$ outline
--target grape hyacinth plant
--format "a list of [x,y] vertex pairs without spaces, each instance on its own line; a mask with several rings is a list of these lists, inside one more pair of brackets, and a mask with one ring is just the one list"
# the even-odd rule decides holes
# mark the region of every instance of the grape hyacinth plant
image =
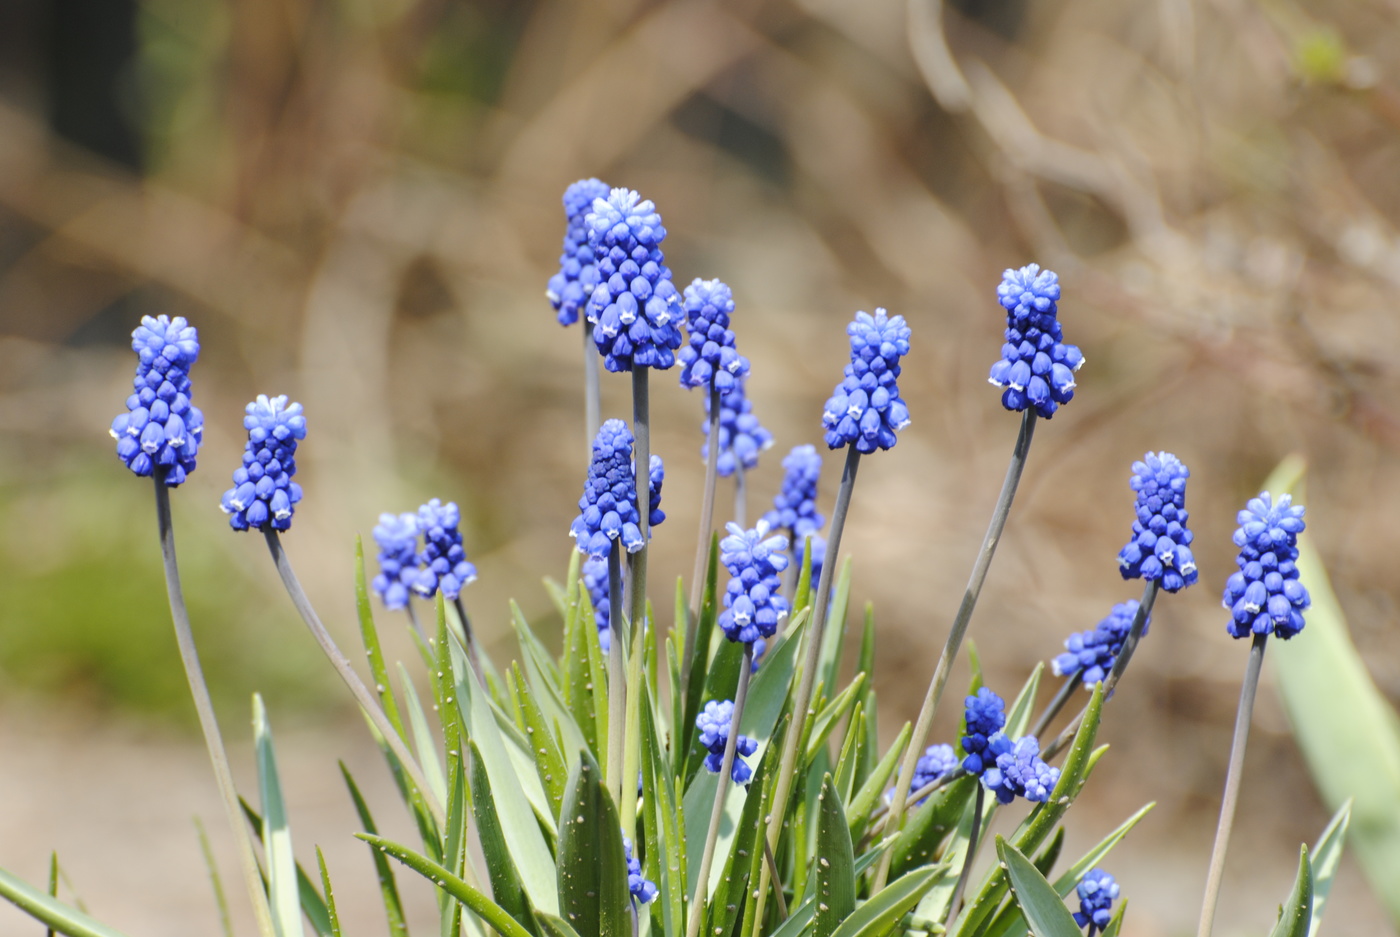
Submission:
[[1007,325],[1001,359],[992,366],[988,382],[1005,389],[1001,402],[1008,411],[1024,411],[1032,407],[1042,418],[1051,419],[1059,407],[1073,398],[1076,385],[1073,375],[1084,364],[1084,358],[1077,346],[1064,343],[1058,316],[1058,303],[1061,293],[1058,275],[1033,263],[1023,268],[1006,270],[997,291],[998,301],[1007,313]]
[[164,485],[177,488],[194,469],[203,431],[203,413],[191,403],[192,387],[188,371],[198,358],[200,348],[197,332],[183,317],[145,317],[133,333],[131,347],[139,356],[131,394],[127,400],[127,412],[115,418],[109,432],[117,442],[117,455],[136,476],[146,477],[160,471]]
[[1112,904],[1119,897],[1120,887],[1113,876],[1097,867],[1087,872],[1075,888],[1081,909],[1073,914],[1075,922],[1081,927],[1087,927],[1086,937],[1093,937],[1106,929],[1112,918]]
[[[703,765],[710,773],[721,773],[725,750],[732,727],[735,704],[728,700],[719,701],[713,700],[706,704],[704,711],[697,717],[696,726],[700,733],[699,744],[708,751]],[[757,740],[740,734],[735,745],[735,757],[732,768],[731,777],[735,784],[746,785],[752,776],[752,768],[742,759],[756,754],[758,746]]]

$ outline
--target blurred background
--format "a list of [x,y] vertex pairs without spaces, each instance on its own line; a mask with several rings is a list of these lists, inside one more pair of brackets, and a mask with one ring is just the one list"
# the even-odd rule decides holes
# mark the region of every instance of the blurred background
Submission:
[[[1400,696],[1400,588],[1391,547],[1400,500],[1396,293],[1400,280],[1400,1],[1162,0],[1123,4],[1094,0],[725,0],[5,0],[0,10],[0,865],[41,883],[53,848],[68,872],[64,890],[111,924],[144,934],[216,933],[218,917],[191,815],[204,819],[240,921],[237,873],[177,660],[161,581],[149,486],[121,468],[106,432],[131,386],[130,332],[142,315],[184,315],[199,327],[204,349],[193,376],[207,425],[200,469],[173,499],[187,596],[240,779],[252,786],[248,694],[264,692],[278,733],[300,857],[325,847],[352,933],[382,933],[369,862],[333,759],[345,758],[372,794],[389,788],[366,732],[286,602],[258,538],[231,534],[216,506],[242,446],[241,409],[257,393],[286,393],[305,404],[311,430],[298,459],[306,492],[286,547],[333,632],[353,646],[353,546],[382,512],[411,510],[430,497],[457,500],[480,580],[464,594],[491,652],[510,656],[507,601],[514,596],[547,635],[559,627],[539,577],[563,577],[585,462],[579,328],[560,329],[542,292],[560,251],[564,186],[586,175],[638,189],[663,212],[675,280],[720,276],[734,287],[739,348],[754,361],[748,395],[777,442],[750,478],[751,512],[775,494],[788,448],[819,439],[820,408],[841,373],[851,313],[881,305],[907,317],[915,335],[901,384],[914,419],[895,450],[865,460],[844,545],[855,559],[854,599],[876,603],[883,732],[913,717],[986,524],[1018,426],[985,381],[1005,324],[994,295],[1001,269],[1036,261],[1060,272],[1064,333],[1086,353],[1077,399],[1037,431],[1029,469],[971,630],[993,686],[1007,696],[1063,642],[1139,591],[1115,572],[1131,519],[1130,463],[1149,449],[1171,449],[1189,464],[1200,587],[1164,599],[1102,732],[1116,751],[1100,765],[1072,822],[1069,849],[1086,847],[1148,799],[1159,805],[1113,858],[1136,936],[1193,932],[1246,650],[1226,637],[1219,593],[1233,566],[1233,516],[1282,456],[1298,451],[1309,463],[1308,519],[1375,679],[1393,701]],[[1326,820],[1274,692],[1261,693],[1217,934],[1263,933],[1292,880],[1298,842],[1313,842]],[[666,512],[651,565],[659,604],[691,566],[701,483],[699,396],[679,390],[672,372],[653,379],[654,449],[667,459]],[[1328,909],[1328,934],[1387,933],[1380,905],[1348,858]],[[604,415],[630,416],[627,380],[604,374]],[[828,514],[840,460],[828,455],[823,508]],[[955,731],[949,705],[934,740]]]

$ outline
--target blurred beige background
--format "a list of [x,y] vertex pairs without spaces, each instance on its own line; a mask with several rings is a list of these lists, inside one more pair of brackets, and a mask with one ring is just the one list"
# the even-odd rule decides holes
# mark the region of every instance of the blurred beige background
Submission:
[[[1070,848],[1084,848],[1148,799],[1160,804],[1110,862],[1133,906],[1126,932],[1147,937],[1193,931],[1246,650],[1226,637],[1219,593],[1233,566],[1233,515],[1282,456],[1299,451],[1310,463],[1309,521],[1374,676],[1392,700],[1400,696],[1393,524],[1400,513],[1395,355],[1400,351],[1400,3],[1273,0],[959,0],[740,0],[666,3],[626,0],[9,0],[0,10],[0,866],[40,883],[53,848],[91,911],[134,935],[217,933],[217,915],[190,814],[208,826],[239,919],[239,884],[169,632],[147,485],[124,472],[106,435],[135,367],[126,338],[142,314],[183,314],[200,328],[204,351],[192,376],[208,424],[199,470],[175,497],[178,537],[199,640],[246,785],[248,694],[264,691],[278,731],[300,857],[325,847],[355,934],[382,933],[368,862],[333,759],[350,761],[389,824],[396,812],[365,734],[294,617],[256,538],[230,534],[216,506],[242,445],[241,408],[256,393],[288,393],[305,404],[311,429],[298,459],[306,493],[287,547],[333,631],[353,643],[352,538],[435,495],[462,504],[467,547],[482,576],[465,595],[493,654],[510,655],[506,601],[514,596],[548,634],[557,628],[539,576],[562,577],[584,464],[579,329],[560,329],[542,293],[560,250],[563,187],[591,174],[655,200],[671,233],[664,247],[678,283],[717,275],[734,286],[740,349],[754,360],[749,396],[777,441],[750,480],[755,509],[776,492],[786,450],[819,439],[820,409],[845,360],[844,324],[855,310],[884,306],[907,317],[915,335],[901,384],[914,419],[895,450],[865,460],[844,545],[856,559],[855,600],[876,603],[883,731],[914,715],[993,503],[1017,427],[985,380],[1005,322],[994,293],[1001,269],[1037,260],[1061,273],[1065,335],[1086,352],[1077,399],[1037,431],[1028,472],[971,631],[995,687],[1008,694],[1064,640],[1140,590],[1119,580],[1115,558],[1131,523],[1130,463],[1148,449],[1171,449],[1189,464],[1200,586],[1158,602],[1156,620],[1102,730],[1113,747],[1072,818]],[[1217,934],[1262,933],[1291,882],[1298,842],[1314,840],[1326,820],[1273,692],[1261,694]],[[699,504],[701,400],[677,388],[673,371],[653,380],[654,448],[667,459],[666,525],[657,533],[653,596],[665,607],[675,575],[689,575]],[[1327,934],[1377,934],[1389,927],[1349,859],[1329,905]],[[626,380],[604,375],[605,415],[629,415]],[[840,460],[828,455],[824,497],[828,514]],[[1,908],[6,934],[38,931]]]

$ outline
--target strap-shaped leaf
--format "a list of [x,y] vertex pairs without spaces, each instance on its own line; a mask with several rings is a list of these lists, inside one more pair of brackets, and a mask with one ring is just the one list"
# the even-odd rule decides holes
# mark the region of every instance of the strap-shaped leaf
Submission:
[[471,756],[471,800],[479,838],[494,900],[526,929],[535,932],[536,928],[526,896],[495,809],[490,781],[476,743],[469,744]]
[[1310,937],[1316,937],[1322,918],[1323,913],[1342,854],[1350,821],[1351,801],[1349,798],[1332,818],[1313,849],[1311,861],[1313,870],[1314,890]]
[[822,791],[818,799],[818,812],[816,866],[816,890],[817,906],[814,931],[815,937],[830,937],[841,923],[856,910],[856,887],[853,846],[843,805],[830,775],[823,777]]
[[661,740],[649,688],[641,712],[643,793],[642,810],[647,849],[647,877],[658,885],[659,901],[652,913],[660,915],[664,934],[677,933],[685,927],[684,906],[686,881],[683,819],[677,809],[677,796],[669,770],[670,762]]
[[570,632],[570,640],[564,662],[566,667],[564,693],[567,706],[590,749],[595,755],[606,750],[607,713],[606,684],[594,610],[585,590],[581,590],[576,616],[577,622]]
[[856,792],[856,775],[858,767],[864,756],[863,750],[867,735],[863,702],[858,700],[846,724],[844,736],[839,751],[836,769],[833,780],[844,802],[853,797]]
[[[675,752],[677,770],[687,765],[695,733],[695,720],[703,706],[710,668],[710,651],[719,611],[718,588],[718,554],[719,533],[712,532],[705,567],[701,605],[694,622],[694,634],[686,637],[693,642],[693,661],[684,691],[684,704],[681,721],[675,728],[677,746]],[[687,770],[684,775],[687,780],[693,772]],[[728,642],[721,641],[721,647]]]
[[[756,763],[731,846],[725,850],[722,873],[718,876],[711,874],[712,890],[709,899],[709,932],[733,933],[734,924],[745,904],[748,883],[760,872],[767,828],[761,819],[768,813],[776,782],[776,771],[781,751],[783,729],[779,729]],[[784,720],[784,728],[790,723]]]
[[[326,902],[298,861],[296,868],[298,894],[303,913],[319,935],[328,935],[330,931],[330,922]],[[240,796],[240,805],[260,844],[262,845],[263,817]]]
[[939,865],[915,869],[896,880],[867,901],[845,920],[833,933],[833,937],[882,937],[893,929],[907,912],[915,906],[923,895],[946,871],[946,866]]
[[830,602],[817,671],[817,678],[827,686],[837,686],[840,663],[844,648],[848,620],[853,560],[849,555],[842,560]]
[[1312,922],[1313,892],[1313,875],[1307,845],[1302,845],[1300,852],[1299,868],[1289,895],[1280,910],[1279,917],[1269,937],[1308,937]]
[[316,846],[317,860],[323,888],[325,895],[325,904],[327,911],[327,924],[330,937],[342,937],[342,933],[337,912],[331,881],[321,848]]
[[583,751],[571,771],[561,817],[558,866],[558,899],[561,916],[571,924],[581,937],[630,937],[631,931],[629,907],[630,897],[619,814],[605,786],[600,768],[587,751]]
[[102,924],[84,913],[59,901],[40,889],[35,888],[7,871],[0,868],[0,895],[37,920],[59,933],[72,937],[126,937],[121,932]]
[[282,796],[270,728],[265,707],[259,694],[253,695],[255,745],[260,794],[263,806],[262,831],[269,890],[269,903],[278,937],[299,937],[303,934],[297,873],[286,809]]
[[810,735],[807,741],[806,756],[808,763],[815,759],[818,748],[825,749],[828,738],[836,725],[861,698],[867,677],[866,673],[857,673],[850,684],[836,697],[821,708],[817,715]]
[[1101,937],[1119,937],[1129,902],[1124,898],[1119,904],[1103,933]]
[[1038,871],[1048,878],[1063,849],[1065,838],[1065,828],[1062,824],[1057,829],[1049,844],[1034,858],[1033,862]]
[[[942,848],[948,835],[958,828],[972,801],[978,780],[968,775],[938,789],[913,811],[894,844],[891,865],[892,874],[899,875],[912,868],[928,864],[938,855],[946,851]],[[967,826],[970,834],[970,817]]]
[[1027,857],[1001,837],[997,837],[996,844],[998,855],[1009,877],[1013,896],[1036,937],[1082,937],[1080,929],[1061,897]]
[[868,776],[852,800],[847,812],[853,838],[861,837],[869,823],[870,815],[879,804],[912,733],[912,724],[906,721],[894,743]]
[[[803,937],[810,935],[816,910],[816,899],[812,896],[808,896],[771,935],[771,937]],[[856,859],[854,870],[857,880],[882,856],[886,848],[886,844],[877,844]],[[747,926],[752,924],[751,914],[744,919]],[[750,933],[751,927],[745,926],[740,933]]]
[[517,663],[513,667],[512,685],[518,723],[522,726],[535,762],[537,772],[551,806],[552,815],[558,817],[566,789],[568,768],[558,743]]
[[[408,937],[407,926],[393,871],[382,851],[371,849],[388,923],[390,937]],[[341,761],[340,768],[364,830],[371,835],[377,835],[378,832],[369,808],[345,764]]]

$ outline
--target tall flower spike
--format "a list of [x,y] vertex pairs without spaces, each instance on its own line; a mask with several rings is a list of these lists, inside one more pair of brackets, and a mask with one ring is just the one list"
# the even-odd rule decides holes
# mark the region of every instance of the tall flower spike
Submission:
[[637,496],[633,463],[633,437],[625,422],[612,418],[603,424],[593,444],[593,456],[579,506],[581,514],[572,522],[570,533],[574,537],[579,551],[594,557],[606,557],[613,541],[619,540],[629,553],[642,549],[643,539],[638,525]]
[[966,755],[962,766],[969,774],[980,776],[994,764],[995,756],[988,753],[989,739],[1000,731],[1006,722],[1004,700],[988,687],[982,686],[976,695],[968,695],[965,700],[965,722],[966,734],[960,742]]
[[221,498],[221,510],[229,516],[230,526],[235,530],[262,529],[269,524],[274,530],[285,531],[290,528],[295,504],[302,499],[302,487],[291,479],[296,473],[295,454],[298,442],[306,435],[306,421],[299,403],[289,403],[286,395],[271,397],[261,395],[247,406],[243,425],[248,433],[242,464],[233,474],[233,486]]
[[1057,303],[1060,297],[1060,287],[1056,273],[1031,264],[1018,270],[1007,269],[997,290],[999,303],[1007,311],[1007,325],[1001,359],[991,367],[989,383],[1005,388],[1001,402],[1007,410],[1022,411],[1033,405],[1040,417],[1051,418],[1060,405],[1072,400],[1075,384],[1073,373],[1082,366],[1084,359],[1078,347],[1063,342],[1061,326],[1057,318]]
[[[699,742],[708,752],[704,762],[706,769],[712,773],[718,773],[722,770],[724,753],[732,726],[734,703],[728,700],[719,701],[711,700],[697,717],[696,728],[700,730]],[[747,784],[752,776],[752,769],[741,758],[751,756],[757,752],[758,744],[756,739],[740,734],[736,740],[735,757],[731,773],[732,780],[737,784]]]
[[171,488],[182,484],[196,465],[196,456],[202,439],[203,415],[190,401],[192,390],[189,371],[201,351],[196,330],[182,317],[170,318],[162,314],[157,318],[146,316],[132,334],[131,348],[139,355],[131,393],[126,402],[128,412],[115,417],[109,432],[117,442],[117,455],[135,475],[150,476],[158,465],[166,468],[165,484]]
[[421,569],[413,588],[418,594],[431,598],[440,588],[447,600],[457,600],[462,588],[477,578],[476,567],[466,560],[460,528],[460,510],[455,502],[442,503],[439,499],[433,499],[420,507],[418,514],[419,526],[424,536],[424,548],[418,559]]
[[813,445],[800,445],[792,449],[782,462],[785,473],[781,488],[774,501],[774,508],[765,514],[764,518],[773,529],[786,529],[799,552],[806,537],[819,531],[825,523],[825,518],[817,511],[818,483],[823,461]]
[[706,281],[698,278],[684,290],[684,306],[689,336],[687,345],[681,349],[678,356],[681,364],[680,383],[683,388],[709,387],[712,379],[716,388],[722,393],[730,391],[750,370],[749,360],[736,351],[734,333],[730,327],[730,316],[735,306],[730,288],[718,279]]
[[655,883],[644,878],[640,861],[634,856],[632,841],[624,834],[623,838],[628,876],[628,886],[633,906],[648,904],[658,896],[658,889]]
[[788,547],[786,537],[768,535],[768,525],[761,519],[755,528],[746,531],[736,523],[729,523],[726,528],[729,534],[719,543],[719,558],[731,574],[724,598],[724,608],[717,621],[728,640],[746,643],[774,636],[779,623],[789,612],[789,602],[778,593],[781,585],[780,574],[788,566],[788,558],[783,551]]
[[[717,460],[717,475],[729,478],[740,466],[747,472],[757,467],[759,454],[773,445],[773,435],[760,424],[753,412],[753,404],[745,394],[744,381],[740,380],[726,393],[722,394],[719,427],[720,448]],[[704,396],[705,419],[701,426],[706,439],[701,448],[701,459],[708,459],[709,444],[710,412],[709,395]]]
[[1131,539],[1119,553],[1120,573],[1124,579],[1139,578],[1158,581],[1161,588],[1173,593],[1196,582],[1199,575],[1190,546],[1194,535],[1186,526],[1189,515],[1185,508],[1185,492],[1189,469],[1174,455],[1167,452],[1149,453],[1140,461],[1134,463],[1130,486],[1137,494]]
[[[1138,600],[1130,600],[1115,605],[1110,613],[1092,630],[1073,634],[1063,643],[1067,650],[1052,660],[1051,669],[1056,676],[1068,676],[1079,674],[1085,689],[1092,690],[1097,682],[1106,680],[1124,644],[1139,606]],[[1150,616],[1144,624],[1142,635],[1146,634],[1150,624]]]
[[1120,887],[1116,882],[1114,876],[1098,868],[1094,868],[1085,874],[1076,889],[1080,904],[1080,910],[1072,915],[1079,927],[1087,927],[1086,937],[1093,937],[1104,930],[1112,920],[1112,904],[1119,897]]
[[631,371],[634,367],[671,368],[683,339],[679,326],[683,313],[680,293],[676,290],[659,245],[667,235],[652,201],[642,200],[637,192],[615,187],[606,198],[596,198],[586,220],[600,280],[588,302],[586,316],[595,326],[594,338],[608,371]]
[[858,452],[865,454],[881,449],[888,450],[896,444],[898,432],[910,423],[909,413],[896,383],[901,371],[900,359],[909,352],[910,331],[901,315],[890,317],[883,308],[877,308],[874,317],[862,310],[847,327],[851,350],[851,363],[845,367],[843,378],[824,407],[823,418],[826,445],[833,450],[853,444]]
[[394,514],[383,513],[373,531],[373,537],[379,548],[378,560],[380,572],[371,582],[372,591],[380,595],[387,609],[398,610],[408,606],[412,589],[418,578],[417,540],[420,532],[418,515],[411,513]]
[[589,557],[582,564],[581,573],[582,579],[594,611],[601,649],[604,655],[609,654],[611,643],[610,620],[610,590],[608,562],[604,557]]
[[564,191],[563,202],[567,223],[560,260],[560,269],[548,282],[546,294],[557,314],[559,325],[568,326],[577,322],[580,314],[600,280],[585,218],[596,198],[607,198],[610,190],[606,184],[595,178],[574,182]]
[[982,774],[982,784],[1004,804],[1009,804],[1017,795],[1033,802],[1044,803],[1058,781],[1062,769],[1050,766],[1041,759],[1038,741],[1034,736],[1025,736],[1013,742],[1002,732],[997,732],[988,739],[987,753],[995,758],[995,763]]
[[1310,595],[1299,579],[1297,537],[1305,528],[1303,507],[1293,505],[1291,495],[1281,495],[1275,504],[1269,492],[1263,492],[1238,513],[1239,526],[1232,540],[1240,549],[1237,559],[1239,570],[1228,579],[1222,603],[1233,615],[1227,629],[1236,638],[1272,632],[1277,638],[1288,639],[1300,632],[1305,624],[1302,612],[1310,606]]

